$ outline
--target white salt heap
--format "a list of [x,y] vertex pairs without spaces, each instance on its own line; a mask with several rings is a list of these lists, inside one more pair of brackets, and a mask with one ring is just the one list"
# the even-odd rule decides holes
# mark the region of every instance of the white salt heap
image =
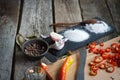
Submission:
[[80,42],[88,39],[89,38],[89,34],[83,30],[75,29],[73,30],[69,30],[65,31],[63,35],[69,40],[75,42]]
[[97,21],[97,23],[93,24],[86,24],[85,29],[86,29],[91,32],[93,32],[97,34],[100,33],[104,33],[110,30],[110,28],[105,22],[101,21]]

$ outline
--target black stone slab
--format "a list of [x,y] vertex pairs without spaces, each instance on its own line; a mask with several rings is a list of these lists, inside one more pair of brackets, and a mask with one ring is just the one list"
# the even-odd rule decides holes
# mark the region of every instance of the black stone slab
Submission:
[[[115,30],[116,29],[112,26],[102,19],[97,17],[94,17],[96,18],[92,18],[97,20],[104,21],[106,23],[107,23],[107,24],[110,28],[110,30],[104,33],[100,33],[96,34],[85,29],[82,25],[83,24],[81,24],[68,28],[67,29],[60,32],[58,33],[62,35],[63,35],[63,34],[66,30],[75,29],[83,30],[87,32],[90,36],[88,39],[80,42],[73,42],[68,40],[65,44],[66,45],[62,48],[64,49],[58,50],[56,50],[51,48],[49,51],[49,52],[58,57],[60,57],[64,55],[67,51],[71,50],[75,50],[86,45],[91,42],[103,37],[109,34],[114,32]],[[46,39],[45,39],[50,45],[54,43],[50,38],[50,37]]]

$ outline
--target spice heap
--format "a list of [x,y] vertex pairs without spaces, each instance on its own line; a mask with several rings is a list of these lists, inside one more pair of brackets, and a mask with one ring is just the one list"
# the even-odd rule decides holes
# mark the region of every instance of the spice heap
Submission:
[[104,47],[104,43],[103,42],[98,45],[100,46],[96,46],[96,42],[92,42],[94,43],[89,44],[88,48],[88,52],[95,54],[96,54],[95,59],[94,57],[93,62],[92,60],[89,64],[90,69],[90,73],[88,73],[92,76],[96,76],[98,72],[98,70],[101,70],[99,69],[104,70],[109,73],[110,73],[114,72],[115,68],[115,66],[120,67],[120,43],[119,42],[117,43],[111,43],[111,45],[109,47],[103,48]]
[[88,39],[89,38],[89,34],[83,30],[75,29],[71,29],[66,31],[62,34],[66,37],[64,38],[66,38],[71,41],[76,42],[80,42]]
[[26,52],[24,53],[30,56],[38,56],[45,52],[46,49],[45,46],[40,45],[36,43],[33,43],[29,44],[25,47],[24,51]]
[[87,24],[85,25],[85,29],[86,29],[91,32],[98,34],[99,33],[104,33],[110,30],[110,28],[105,22],[101,21],[97,21],[97,22],[93,24],[91,23],[92,24]]

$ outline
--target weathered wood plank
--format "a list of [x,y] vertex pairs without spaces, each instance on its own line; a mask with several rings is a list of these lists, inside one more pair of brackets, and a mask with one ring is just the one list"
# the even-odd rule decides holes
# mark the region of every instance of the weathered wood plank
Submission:
[[20,4],[20,0],[11,0],[13,1],[5,0],[0,0],[0,80],[10,80],[12,71],[12,64],[14,49],[15,42],[15,38],[17,30],[18,23],[19,13]]
[[120,0],[106,0],[109,8],[111,12],[112,18],[113,16],[113,21],[117,31],[118,32],[120,33],[120,9],[119,11],[120,7]]
[[22,18],[21,27],[19,33],[20,33],[25,36],[30,36],[34,34],[34,35],[38,35],[42,33],[44,34],[48,34],[51,30],[52,32],[52,28],[47,27],[51,24],[52,24],[52,9],[51,4],[52,6],[51,0],[50,1],[44,0],[46,1],[38,0],[33,1],[31,0],[25,0],[24,3],[23,10],[23,14]]
[[[109,10],[105,1],[106,0],[102,0],[98,2],[97,0],[80,0],[80,3],[83,17],[84,20],[90,19],[94,17],[99,17],[105,20],[109,23],[113,25],[112,19],[112,15],[111,17]],[[98,40],[98,42],[101,41],[105,41],[110,39],[116,36],[114,35],[116,34],[112,34],[110,35]]]
[[[81,12],[79,4],[79,1],[77,0],[54,0],[54,4],[55,18],[55,23],[68,23],[81,22],[82,21]],[[55,28],[57,32],[58,32],[65,29],[65,27],[57,27]],[[75,80],[76,76],[76,74],[72,74],[74,75],[71,75],[71,79],[69,80]],[[73,70],[73,73],[76,73],[77,69],[75,67]],[[78,65],[79,60],[77,63]],[[74,52],[76,52],[75,50]]]
[[[77,0],[54,0],[54,6],[55,12],[54,10],[55,14],[55,23],[72,23],[70,22],[74,23],[72,22],[78,22],[82,21],[80,8],[79,3],[79,1]],[[66,28],[60,27],[55,29],[57,30],[56,31],[58,32]]]
[[[41,33],[44,34],[48,34],[52,31],[54,30],[48,26],[51,24],[52,24],[53,19],[52,18],[52,0],[24,0],[23,9],[22,19],[20,28],[19,33],[23,35],[25,37],[33,35],[39,36]],[[40,61],[41,60],[35,61],[31,61],[24,57],[24,56],[21,51],[18,47],[17,45],[16,50],[16,60],[15,67],[14,80],[20,80],[24,77],[24,73],[27,68],[31,66],[38,65],[39,65]]]
[[80,0],[81,9],[82,11],[83,19],[90,19],[97,16],[97,17],[101,17],[101,18],[105,19],[111,23],[112,23],[111,17],[108,9],[106,5],[105,0],[102,0],[98,2],[97,0]]

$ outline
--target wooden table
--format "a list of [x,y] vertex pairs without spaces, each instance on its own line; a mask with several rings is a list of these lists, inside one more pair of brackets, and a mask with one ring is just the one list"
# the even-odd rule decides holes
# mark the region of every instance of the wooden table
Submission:
[[[97,16],[102,18],[106,20],[106,21],[114,26],[120,34],[120,0],[99,0],[101,1],[95,0],[0,0],[0,80],[21,80],[24,76],[24,71],[29,67],[34,65],[38,65],[40,63],[40,59],[39,61],[30,61],[24,57],[22,53],[20,48],[16,45],[15,38],[18,33],[19,33],[26,37],[29,36],[34,35],[38,36],[41,34],[48,34],[52,31],[54,31],[58,32],[66,28],[64,27],[49,27],[50,24],[55,23],[63,23],[80,22],[87,19],[90,19]],[[110,39],[116,36],[116,33],[110,35],[98,40],[99,41],[105,41]]]

